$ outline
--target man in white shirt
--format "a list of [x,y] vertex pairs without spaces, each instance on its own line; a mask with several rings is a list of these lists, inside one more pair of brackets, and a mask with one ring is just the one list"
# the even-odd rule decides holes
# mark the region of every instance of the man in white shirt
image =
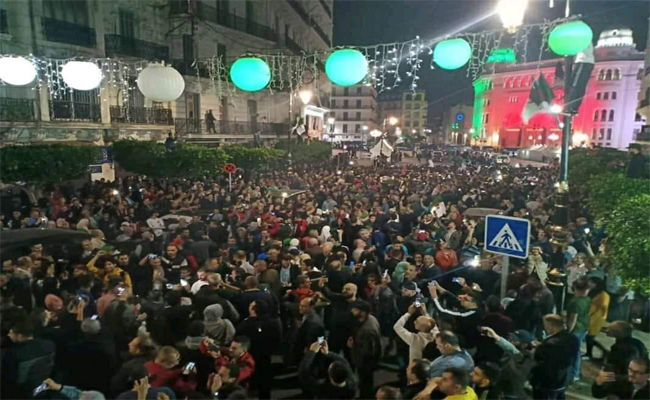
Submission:
[[161,237],[165,228],[165,226],[164,222],[160,217],[160,215],[158,211],[154,211],[152,216],[148,219],[147,220],[147,224],[152,230],[156,238],[157,238]]
[[[415,304],[409,307],[408,311],[394,324],[394,329],[397,334],[403,341],[409,345],[409,362],[414,360],[423,358],[423,350],[426,345],[434,340],[439,331],[435,324],[435,320],[427,315],[423,304],[417,308]],[[417,333],[409,332],[404,326],[409,318],[416,313],[422,314],[415,320],[414,325]]]

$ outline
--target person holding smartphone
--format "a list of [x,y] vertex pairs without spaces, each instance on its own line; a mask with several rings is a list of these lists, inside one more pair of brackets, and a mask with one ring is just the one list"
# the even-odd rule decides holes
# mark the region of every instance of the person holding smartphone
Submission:
[[634,359],[629,363],[627,375],[621,376],[616,374],[612,365],[607,364],[602,368],[592,386],[592,395],[597,398],[613,398],[638,400],[650,398],[650,367],[648,357]]

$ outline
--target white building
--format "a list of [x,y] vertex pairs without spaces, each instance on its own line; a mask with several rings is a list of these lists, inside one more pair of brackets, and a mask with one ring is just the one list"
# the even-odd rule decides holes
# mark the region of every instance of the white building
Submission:
[[[221,55],[231,62],[245,53],[272,54],[294,54],[331,48],[333,0],[228,1],[190,0],[113,1],[95,0],[33,0],[28,1],[8,1],[0,4],[0,54],[32,55],[56,58],[102,58],[106,57],[139,60],[160,60],[171,64],[183,74],[186,85],[184,94],[174,102],[154,103],[143,97],[134,84],[129,93],[129,104],[122,103],[123,94],[104,80],[101,91],[75,92],[63,98],[55,99],[44,84],[41,88],[0,86],[0,127],[6,131],[2,142],[86,141],[100,143],[106,138],[131,137],[142,139],[161,139],[170,131],[182,137],[209,142],[250,140],[254,132],[262,131],[262,138],[273,139],[287,134],[289,118],[289,93],[264,91],[250,94],[239,92],[231,98],[217,96],[206,73],[193,67],[194,61]],[[324,78],[311,83],[309,88],[315,93],[312,103],[318,109],[326,107],[331,85]],[[207,135],[204,117],[209,109],[216,118],[216,134]],[[305,113],[299,100],[293,110],[294,117]],[[311,130],[313,136],[323,133]]]
[[328,134],[331,140],[335,142],[356,142],[367,141],[369,132],[377,127],[377,92],[373,87],[360,84],[348,87],[332,86],[330,107],[331,111],[328,117],[335,119],[333,125],[328,125]]
[[650,23],[648,26],[648,39],[646,46],[644,68],[642,74],[642,78],[641,89],[639,93],[639,101],[637,109],[637,113],[641,116],[646,119],[646,124],[643,125],[641,133],[636,135],[636,142],[642,144],[643,151],[646,155],[650,154],[650,126],[647,121],[650,121]]

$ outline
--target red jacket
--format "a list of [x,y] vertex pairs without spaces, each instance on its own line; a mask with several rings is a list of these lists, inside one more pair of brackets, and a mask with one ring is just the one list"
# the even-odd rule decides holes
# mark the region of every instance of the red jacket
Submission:
[[197,384],[194,375],[182,375],[182,368],[167,369],[161,365],[154,362],[155,361],[150,361],[145,364],[149,377],[149,384],[153,387],[168,387],[178,394],[184,397],[186,395],[196,390]]
[[[246,384],[254,372],[255,368],[255,364],[254,360],[252,356],[249,352],[245,352],[236,362],[240,369],[240,373],[236,383],[242,384]],[[230,358],[222,355],[215,359],[215,372],[218,372],[221,366],[229,364],[231,360]],[[208,348],[205,343],[205,341],[200,343],[198,350],[203,354],[208,355]]]

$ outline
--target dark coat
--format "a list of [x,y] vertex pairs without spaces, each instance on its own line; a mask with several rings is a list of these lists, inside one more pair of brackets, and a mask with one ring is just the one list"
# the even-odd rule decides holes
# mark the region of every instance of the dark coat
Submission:
[[532,370],[530,381],[533,388],[546,389],[548,390],[564,388],[569,382],[572,367],[578,354],[579,342],[577,338],[566,330],[562,330],[554,335],[546,338],[539,347],[535,350],[534,357],[536,364]]
[[325,335],[325,330],[324,325],[319,315],[313,312],[306,316],[296,334],[292,355],[296,362],[300,361],[302,358],[306,349],[320,337]]

